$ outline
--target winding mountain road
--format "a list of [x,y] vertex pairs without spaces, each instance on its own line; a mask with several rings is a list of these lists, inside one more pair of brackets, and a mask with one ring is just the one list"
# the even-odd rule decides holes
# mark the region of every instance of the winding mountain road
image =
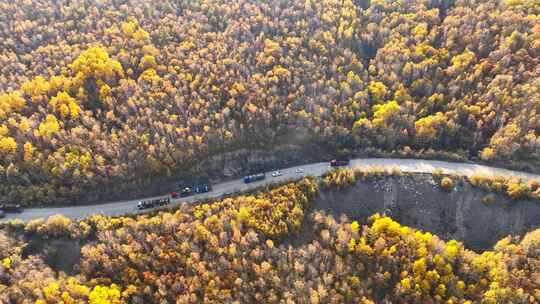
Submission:
[[[468,176],[478,173],[490,176],[499,176],[520,178],[525,180],[540,179],[540,175],[469,163],[460,163],[432,160],[409,159],[376,158],[353,159],[348,166],[352,168],[365,169],[372,167],[379,167],[387,170],[397,168],[406,173],[433,173],[437,170],[441,170],[445,174]],[[182,202],[194,202],[212,198],[216,198],[226,194],[245,191],[269,184],[282,182],[288,180],[296,180],[304,176],[313,176],[318,177],[333,169],[325,162],[280,169],[282,176],[272,177],[271,172],[267,172],[267,176],[265,180],[244,185],[243,179],[239,179],[213,185],[213,190],[210,192],[171,200],[171,204],[178,204]],[[2,221],[7,221],[13,219],[19,219],[26,221],[38,218],[46,218],[52,215],[61,214],[72,219],[80,219],[96,213],[112,216],[139,212],[136,207],[137,203],[141,200],[157,198],[167,196],[166,195],[150,197],[133,200],[120,201],[101,204],[69,207],[34,208],[25,209],[22,213],[8,213]],[[302,174],[295,171],[299,168],[303,169]]]

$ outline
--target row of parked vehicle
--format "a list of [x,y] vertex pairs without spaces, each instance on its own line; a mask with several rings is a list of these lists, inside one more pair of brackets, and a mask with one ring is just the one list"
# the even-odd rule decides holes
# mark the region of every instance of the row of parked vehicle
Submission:
[[[174,191],[170,193],[170,197],[141,201],[137,204],[137,208],[141,210],[164,206],[170,204],[170,198],[186,197],[197,194],[206,193],[212,191],[212,186],[208,183],[200,183],[202,184],[190,185],[191,186],[180,185],[178,191]],[[20,213],[24,210],[20,204],[12,204],[0,203],[0,218],[4,218],[7,213]],[[265,173],[259,173],[250,175],[244,176],[243,181],[247,184],[263,180],[267,177]],[[349,160],[345,159],[335,159],[330,161],[330,167],[337,167],[349,165]],[[282,171],[276,170],[271,173],[272,177],[278,177],[282,175]],[[296,168],[294,173],[303,174],[304,170],[301,168]]]
[[[244,176],[243,180],[246,184],[254,182],[263,180],[267,177],[265,173],[259,173],[257,174]],[[273,177],[278,177],[283,175],[282,171],[278,170],[276,170],[271,173],[272,178]],[[302,168],[296,168],[295,171],[296,174],[302,174],[304,173],[304,169]]]
[[212,191],[212,186],[209,184],[197,184],[199,185],[187,186],[181,185],[178,191],[174,191],[170,193],[171,198],[186,197],[193,195],[202,193],[206,193]]
[[[190,186],[180,185],[178,191],[174,191],[170,193],[170,197],[141,201],[137,204],[137,208],[141,210],[164,206],[170,204],[170,198],[186,197],[197,194],[206,193],[212,191],[212,186],[208,183],[202,183]],[[24,210],[20,204],[12,204],[0,203],[0,218],[6,217],[6,213],[20,213]],[[243,181],[247,184],[263,180],[267,177],[265,173],[259,173],[250,175],[244,176]],[[335,159],[330,161],[330,166],[335,167],[346,166],[349,164],[349,160],[343,159]],[[272,177],[277,177],[282,175],[282,171],[276,170],[271,173]],[[295,169],[295,173],[299,174],[303,174],[304,170],[300,168]]]
[[[212,186],[208,183],[200,183],[202,184],[190,185],[180,185],[178,190],[170,193],[170,197],[171,198],[174,199],[181,197],[186,197],[197,194],[206,193],[212,191]],[[138,207],[140,209],[145,209],[157,207],[166,205],[170,203],[170,199],[169,198],[164,198],[162,199],[156,199],[148,201],[143,201],[139,202]],[[259,174],[246,175],[243,179],[243,183],[247,184],[259,181],[266,179],[266,173],[257,173]],[[331,167],[338,167],[345,166],[349,165],[349,159],[334,159],[329,162]],[[282,171],[276,170],[271,173],[272,177],[278,177],[283,175]],[[300,174],[304,174],[304,169],[300,168],[296,168],[294,173]]]
[[138,210],[148,209],[156,207],[163,206],[170,204],[171,198],[175,199],[179,197],[186,197],[197,194],[204,193],[212,191],[212,185],[204,183],[190,186],[182,185],[179,186],[179,190],[171,192],[169,197],[150,200],[140,201],[137,206]]
[[[141,210],[163,206],[170,204],[170,198],[186,197],[197,194],[206,193],[212,191],[212,186],[208,183],[202,183],[200,184],[192,185],[188,186],[184,185],[180,185],[178,191],[174,191],[170,193],[170,197],[141,201],[137,204],[137,208]],[[0,218],[5,217],[6,213],[20,213],[24,210],[20,204],[12,204],[0,203]],[[244,176],[243,181],[247,184],[263,180],[267,177],[265,173],[259,173],[250,175]],[[335,167],[346,166],[349,164],[349,160],[343,159],[335,159],[330,162],[330,166]],[[276,170],[271,173],[272,177],[277,177],[282,175],[282,171]],[[301,174],[305,171],[301,168],[294,169],[296,174]]]

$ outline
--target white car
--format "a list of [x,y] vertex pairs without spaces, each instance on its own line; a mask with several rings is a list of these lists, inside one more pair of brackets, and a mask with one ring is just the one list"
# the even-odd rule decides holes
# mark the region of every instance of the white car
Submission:
[[295,173],[300,174],[301,174],[305,171],[304,170],[303,168],[296,168],[295,171]]
[[282,171],[281,173],[279,170],[275,170],[277,171],[272,172],[272,177],[277,177],[282,175]]

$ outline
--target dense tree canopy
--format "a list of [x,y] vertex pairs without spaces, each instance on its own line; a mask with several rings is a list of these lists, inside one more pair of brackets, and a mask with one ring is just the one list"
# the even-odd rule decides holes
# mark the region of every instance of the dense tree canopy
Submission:
[[[25,224],[14,222],[0,230],[0,302],[7,303],[235,303],[446,303],[459,303],[463,304],[536,303],[540,302],[540,230],[533,231],[522,238],[508,237],[499,241],[493,249],[479,254],[465,249],[461,243],[454,240],[444,241],[429,233],[402,226],[388,217],[376,215],[362,223],[344,218],[336,219],[319,211],[311,213],[309,224],[304,221],[304,214],[317,192],[317,184],[311,178],[254,195],[246,195],[195,206],[182,205],[177,211],[163,211],[148,215],[114,218],[95,215],[83,221],[75,222],[61,216],[53,216],[46,220],[36,220]],[[50,250],[42,249],[36,244],[45,243],[49,244],[58,241],[82,243],[81,256],[71,275],[53,270],[46,262],[51,256]],[[349,178],[345,171],[340,171],[322,184],[338,184]],[[301,242],[289,242],[294,238]],[[32,255],[24,254],[32,249]]]
[[302,139],[341,149],[424,150],[450,151],[491,161],[540,161],[540,71],[540,27],[538,2],[533,0],[381,1],[324,0],[206,1],[61,1],[0,1],[0,155],[0,193],[7,200],[46,203],[74,198],[114,182],[117,190],[133,187],[157,175],[163,177],[181,171],[203,157],[242,146],[261,147],[282,143],[298,133]]

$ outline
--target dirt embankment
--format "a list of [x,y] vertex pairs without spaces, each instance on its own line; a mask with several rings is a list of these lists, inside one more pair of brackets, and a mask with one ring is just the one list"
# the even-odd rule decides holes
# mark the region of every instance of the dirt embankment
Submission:
[[463,241],[468,248],[479,251],[489,249],[499,240],[508,235],[520,235],[540,227],[540,202],[524,200],[514,201],[505,195],[493,194],[494,201],[488,205],[482,202],[483,198],[490,193],[474,187],[465,182],[457,182],[453,190],[449,192],[442,190],[430,175],[414,175],[416,176],[390,177],[381,180],[365,182],[359,181],[353,186],[341,191],[322,191],[320,196],[312,205],[311,210],[323,210],[337,217],[345,213],[349,218],[362,222],[375,213],[385,213],[402,224],[431,232],[446,240],[453,239]]

